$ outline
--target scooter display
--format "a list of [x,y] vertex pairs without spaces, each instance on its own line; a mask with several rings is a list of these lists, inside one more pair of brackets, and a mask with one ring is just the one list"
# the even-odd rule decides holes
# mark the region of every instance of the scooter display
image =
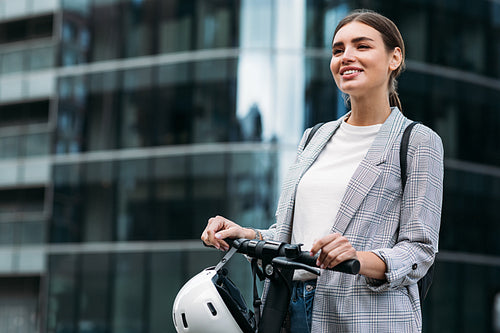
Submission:
[[[243,239],[227,240],[230,249],[216,266],[205,269],[186,283],[179,292],[174,302],[173,311],[173,320],[177,332],[186,332],[195,333],[200,332],[209,333],[213,332],[270,333],[280,332],[286,317],[291,295],[291,289],[293,273],[297,269],[303,269],[319,276],[322,272],[316,265],[317,256],[312,256],[309,251],[301,251],[301,244],[291,244],[278,242]],[[250,260],[254,277],[254,313],[249,309],[239,290],[228,277],[228,271],[224,266],[235,253],[245,254]],[[330,269],[336,271],[351,274],[358,274],[361,265],[358,260],[352,259],[343,262]],[[260,312],[261,301],[257,294],[256,281],[257,275],[261,280],[265,278],[268,285],[266,300]]]

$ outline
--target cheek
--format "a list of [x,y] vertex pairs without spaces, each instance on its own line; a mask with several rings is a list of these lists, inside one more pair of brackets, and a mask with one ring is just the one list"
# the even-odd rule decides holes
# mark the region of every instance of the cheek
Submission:
[[338,71],[339,73],[339,69],[340,63],[334,58],[332,58],[330,62],[330,70],[335,80],[337,80],[338,76],[339,76]]

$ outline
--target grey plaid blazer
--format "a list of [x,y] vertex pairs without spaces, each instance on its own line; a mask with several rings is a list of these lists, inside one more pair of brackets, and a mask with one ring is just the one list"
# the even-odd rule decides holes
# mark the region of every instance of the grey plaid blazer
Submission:
[[[403,194],[400,175],[399,148],[403,131],[410,122],[397,108],[393,108],[391,114],[382,126],[367,154],[358,167],[349,183],[337,215],[332,217],[332,231],[345,235],[356,249],[362,251],[372,251],[387,263],[386,280],[370,279],[360,275],[355,276],[324,270],[318,280],[313,307],[312,332],[421,332],[422,322],[417,282],[426,272],[433,262],[438,249],[438,237],[440,225],[443,179],[443,149],[440,137],[426,126],[417,123],[411,134],[408,150],[407,184]],[[295,192],[300,179],[312,164],[340,125],[342,118],[325,124],[318,130],[304,151],[304,143],[310,129],[306,130],[299,145],[296,159],[284,181],[276,214],[276,223],[262,233],[265,239],[289,242],[291,238]]]

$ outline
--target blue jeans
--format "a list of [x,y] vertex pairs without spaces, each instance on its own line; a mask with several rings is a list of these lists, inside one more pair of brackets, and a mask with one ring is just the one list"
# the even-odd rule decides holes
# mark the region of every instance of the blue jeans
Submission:
[[290,329],[290,333],[308,333],[311,331],[312,317],[312,310],[314,297],[316,286],[316,280],[311,280],[307,281],[293,281],[292,288],[292,292],[289,307]]

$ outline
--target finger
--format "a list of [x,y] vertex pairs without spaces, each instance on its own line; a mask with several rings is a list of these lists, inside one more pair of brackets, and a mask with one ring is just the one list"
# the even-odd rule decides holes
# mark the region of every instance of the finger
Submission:
[[336,234],[330,234],[325,236],[321,238],[315,242],[314,243],[310,251],[312,255],[316,255],[319,251],[323,249],[324,246],[331,242],[337,237],[341,234],[334,233]]
[[205,246],[209,246],[212,244],[209,244],[209,243],[206,231],[204,231],[201,236],[202,237],[200,237]]
[[338,247],[334,248],[333,250],[329,252],[322,264],[326,268],[332,268],[344,261],[350,259],[357,258],[356,250],[350,245],[351,244],[347,242],[342,244]]
[[200,238],[206,246],[211,246],[213,245],[209,238],[208,231],[206,228],[202,233]]
[[321,249],[321,253],[318,259],[320,264],[326,267],[332,267],[338,263],[337,257],[344,252],[348,251],[353,248],[345,237],[338,235],[331,242],[327,244]]
[[224,226],[224,222],[218,217],[213,218],[209,219],[208,224],[205,230],[207,238],[208,243],[213,244],[218,243],[217,238],[216,240],[215,234],[221,230]]
[[347,252],[343,252],[336,256],[336,258],[329,263],[326,267],[331,268],[332,268],[347,260],[352,259],[357,259],[357,258],[356,254],[352,254],[351,251],[345,251]]
[[229,245],[223,240],[226,238],[237,238],[234,236],[238,234],[232,229],[242,229],[237,224],[223,217],[218,215],[209,219],[207,225],[204,232],[206,241],[206,243],[214,246],[218,249],[227,250],[229,249]]
[[239,231],[240,228],[234,227],[232,228],[231,228],[219,231],[215,234],[215,237],[221,245],[224,245],[225,247],[229,247],[227,243],[223,240],[230,238],[230,239],[239,238],[241,237]]
[[332,259],[328,259],[328,257],[334,255],[335,248],[332,243],[330,243],[328,244],[322,248],[319,254],[317,261],[317,265],[321,267],[321,266],[325,266],[326,267],[327,262],[328,262]]
[[322,255],[318,258],[320,265],[321,268],[327,268],[331,267],[331,264],[336,261],[335,260],[340,252],[339,253],[339,249],[336,248],[329,251],[323,251],[322,249]]
[[314,242],[313,247],[312,245],[311,251],[312,255],[316,255],[321,249],[322,253],[324,251],[326,246],[327,246],[333,242],[338,238],[342,236],[338,233],[333,233],[335,234],[329,234],[325,236]]
[[208,235],[207,231],[208,225],[207,226],[203,231],[201,237],[202,240],[207,241],[208,241]]

